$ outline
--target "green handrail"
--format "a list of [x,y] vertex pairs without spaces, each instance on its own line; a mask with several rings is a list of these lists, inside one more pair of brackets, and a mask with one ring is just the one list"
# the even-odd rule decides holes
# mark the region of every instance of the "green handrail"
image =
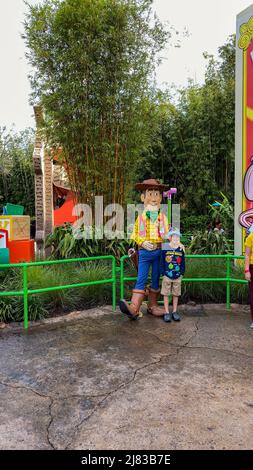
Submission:
[[[0,297],[7,296],[23,296],[24,314],[24,328],[28,329],[29,324],[28,311],[28,301],[29,295],[71,288],[102,284],[108,283],[112,283],[112,305],[114,310],[116,310],[116,289],[117,285],[116,270],[116,260],[114,256],[110,255],[103,256],[99,256],[80,258],[76,258],[60,260],[42,261],[25,263],[7,264],[0,264],[0,268],[10,268],[23,267],[23,291],[14,291],[0,292]],[[92,261],[96,260],[111,260],[112,264],[111,270],[112,274],[111,278],[94,281],[82,282],[80,283],[63,285],[51,287],[36,289],[28,289],[28,268],[32,266],[40,266],[60,264],[77,262]]]
[[[228,310],[232,309],[231,308],[231,282],[240,283],[247,283],[246,280],[231,278],[231,260],[241,259],[243,260],[245,256],[240,256],[228,254],[220,255],[202,255],[199,254],[195,255],[186,255],[186,258],[191,259],[226,259],[226,277],[222,278],[183,278],[183,282],[226,282],[226,305]],[[137,277],[124,277],[124,264],[125,260],[130,258],[126,254],[120,258],[120,295],[123,300],[124,296],[124,287],[125,281],[133,281],[137,279]]]
[[231,259],[228,257],[227,256],[226,263],[226,273],[227,277],[226,284],[226,305],[228,310],[230,310],[231,306],[230,304],[231,296],[230,288],[231,286],[231,280],[230,282],[231,276]]
[[[124,264],[125,260],[130,258],[126,255],[122,256],[120,260],[120,267],[116,268],[116,260],[114,256],[110,255],[106,255],[104,256],[99,256],[80,258],[74,258],[70,259],[32,262],[27,263],[7,264],[0,264],[0,268],[13,268],[22,267],[23,271],[23,290],[15,291],[0,292],[0,296],[23,296],[24,312],[24,328],[27,329],[29,325],[28,310],[29,295],[65,289],[110,283],[112,284],[112,305],[114,310],[116,310],[117,275],[118,270],[120,274],[120,297],[124,299],[124,287],[125,281],[133,281],[137,279],[136,277],[128,277],[124,275]],[[89,261],[95,261],[98,260],[111,260],[111,278],[94,281],[84,282],[37,289],[29,289],[28,284],[28,268],[31,266],[40,266]],[[225,255],[186,255],[186,258],[191,258],[200,259],[207,258],[226,259],[226,277],[214,278],[183,278],[183,282],[226,282],[226,306],[229,311],[231,308],[231,283],[247,283],[246,280],[231,278],[231,260],[240,259],[244,260],[244,256],[240,256],[227,254]]]
[[24,300],[24,328],[27,329],[28,329],[28,279],[27,266],[23,266],[23,282]]

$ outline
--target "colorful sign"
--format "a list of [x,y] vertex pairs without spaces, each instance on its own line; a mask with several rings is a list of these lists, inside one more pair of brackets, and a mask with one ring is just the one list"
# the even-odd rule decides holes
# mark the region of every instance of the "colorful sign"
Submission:
[[8,231],[0,228],[0,249],[3,248],[8,248]]
[[11,221],[12,221],[10,217],[4,216],[0,216],[0,226],[1,232],[2,230],[7,231],[9,239],[11,239]]
[[243,253],[245,236],[252,226],[253,222],[253,5],[237,16],[237,40],[236,63],[236,155],[235,178],[235,254],[240,255]]

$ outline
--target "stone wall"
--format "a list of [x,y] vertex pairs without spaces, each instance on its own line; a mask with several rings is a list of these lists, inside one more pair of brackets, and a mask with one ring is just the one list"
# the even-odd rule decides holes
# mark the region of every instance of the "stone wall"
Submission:
[[[45,239],[53,230],[53,191],[52,168],[52,160],[44,149],[44,156],[43,161],[44,169],[43,167],[44,173],[43,183],[44,201],[44,227]],[[50,255],[50,248],[45,250],[47,256]]]
[[53,196],[52,173],[52,163],[50,158],[47,154],[40,130],[41,123],[43,116],[42,108],[39,106],[35,106],[34,109],[35,117],[37,128],[35,138],[35,142],[33,156],[33,160],[35,172],[35,203],[36,225],[36,231],[35,238],[37,246],[37,250],[40,254],[42,256],[50,254],[50,248],[45,254],[45,239],[48,234],[52,232],[53,226]]

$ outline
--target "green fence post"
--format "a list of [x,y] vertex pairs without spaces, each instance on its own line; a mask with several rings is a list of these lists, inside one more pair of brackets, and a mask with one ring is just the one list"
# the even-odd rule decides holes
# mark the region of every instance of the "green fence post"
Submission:
[[168,219],[169,227],[171,227],[172,217],[172,202],[171,197],[172,196],[168,197],[168,203],[167,201],[168,207]]
[[116,310],[116,288],[117,284],[116,271],[116,261],[115,257],[113,257],[112,262],[112,280],[113,278],[112,287],[112,305],[114,310]]
[[124,297],[124,257],[121,257],[120,262],[120,298],[123,299]]
[[226,284],[226,299],[227,309],[230,310],[231,308],[231,259],[230,255],[227,255],[226,266],[226,275],[227,279]]
[[24,306],[24,328],[27,329],[28,329],[28,291],[27,272],[27,267],[25,264],[23,267],[23,288]]

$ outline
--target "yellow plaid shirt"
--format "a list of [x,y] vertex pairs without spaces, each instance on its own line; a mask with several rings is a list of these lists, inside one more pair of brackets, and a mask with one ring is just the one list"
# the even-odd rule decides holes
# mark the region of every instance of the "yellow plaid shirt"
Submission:
[[[159,217],[153,222],[146,216],[145,211],[142,216],[138,216],[135,222],[134,229],[130,239],[134,240],[138,245],[142,245],[143,241],[149,241],[152,243],[160,243],[164,241],[159,234]],[[164,232],[162,235],[165,237],[169,229],[168,218],[164,215],[162,219],[164,222]],[[141,236],[140,231],[140,227],[141,217],[145,225],[146,236]],[[162,223],[160,228],[162,228]]]

